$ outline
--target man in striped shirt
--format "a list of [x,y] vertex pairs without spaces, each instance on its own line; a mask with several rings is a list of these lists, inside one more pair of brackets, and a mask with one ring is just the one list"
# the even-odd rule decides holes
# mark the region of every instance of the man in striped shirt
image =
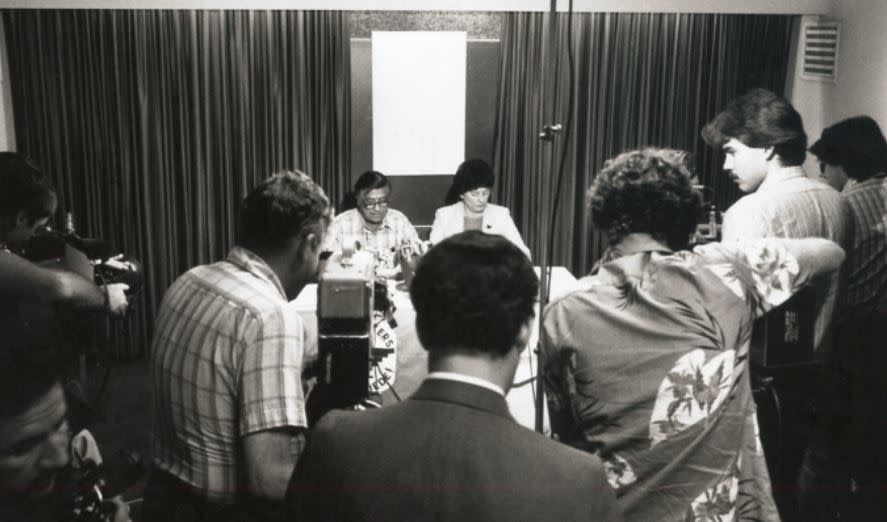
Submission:
[[[786,100],[765,89],[755,89],[732,101],[702,130],[702,137],[708,144],[722,148],[726,155],[724,169],[746,195],[724,213],[722,236],[724,242],[772,237],[792,238],[821,237],[846,247],[852,232],[849,208],[838,192],[822,182],[807,177],[801,167],[806,157],[806,137],[800,115]],[[831,348],[830,327],[833,319],[840,278],[836,273],[831,279],[816,288],[817,313],[814,329],[814,348],[820,361],[827,361]]]
[[224,261],[193,268],[177,279],[165,294],[157,319],[151,354],[151,379],[153,391],[153,472],[145,491],[145,520],[256,520],[255,513],[283,498],[287,483],[301,449],[306,422],[301,375],[305,358],[305,334],[300,316],[287,309],[287,303],[318,275],[321,248],[330,219],[329,202],[321,189],[302,173],[283,172],[270,177],[253,190],[241,205],[240,239]]
[[[724,215],[722,237],[724,242],[772,237],[789,238],[818,237],[828,239],[847,249],[852,232],[849,208],[838,192],[821,181],[808,178],[802,169],[806,156],[807,139],[800,114],[783,98],[765,89],[754,89],[728,103],[727,107],[705,126],[701,136],[710,145],[721,148],[725,153],[724,169],[746,195],[729,208]],[[838,413],[831,407],[839,389],[836,376],[830,369],[832,355],[832,326],[840,283],[840,273],[836,272],[825,280],[815,281],[806,298],[812,299],[815,312],[812,347],[819,367],[799,365],[780,374],[776,387],[787,392],[779,432],[775,438],[784,442],[777,460],[782,466],[772,470],[775,497],[783,518],[794,520],[801,509],[801,520],[813,520],[836,509],[836,504],[826,504],[823,493],[835,490],[828,472],[833,466],[834,450],[826,439],[826,427]],[[816,411],[818,425],[812,430],[806,427],[812,411]],[[791,330],[786,316],[786,338]],[[766,443],[773,435],[761,434]],[[798,479],[798,490],[793,486]]]
[[887,364],[887,352],[884,348],[884,340],[887,336],[887,141],[877,123],[870,117],[860,116],[847,119],[825,129],[820,138],[809,150],[819,159],[822,176],[830,185],[839,190],[851,208],[854,227],[854,233],[845,265],[845,282],[839,302],[836,330],[843,347],[839,364],[849,379],[848,410],[841,425],[833,427],[845,446],[836,452],[842,456],[856,485],[853,506],[857,513],[871,520],[887,520],[887,508],[883,499],[883,484],[887,483],[887,460],[879,446],[887,435],[887,387],[884,383],[883,370]]

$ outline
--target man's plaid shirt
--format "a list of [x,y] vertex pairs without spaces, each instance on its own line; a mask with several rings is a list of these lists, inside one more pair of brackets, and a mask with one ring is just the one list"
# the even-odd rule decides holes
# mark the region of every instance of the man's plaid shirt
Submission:
[[241,438],[247,434],[279,427],[303,427],[307,425],[301,379],[305,342],[303,323],[297,313],[287,311],[286,295],[278,278],[263,260],[243,248],[235,247],[225,261],[194,268],[177,279],[165,294],[157,319],[151,354],[151,380],[153,388],[153,457],[155,465],[189,484],[196,493],[216,502],[230,503],[237,500],[244,471]]
[[388,210],[380,228],[374,231],[370,229],[357,209],[351,209],[340,214],[335,218],[329,229],[326,249],[332,251],[341,251],[344,239],[353,238],[360,242],[361,248],[374,252],[378,260],[387,268],[393,268],[396,264],[395,251],[403,241],[408,241],[414,245],[419,243],[418,234],[406,216],[393,208]]

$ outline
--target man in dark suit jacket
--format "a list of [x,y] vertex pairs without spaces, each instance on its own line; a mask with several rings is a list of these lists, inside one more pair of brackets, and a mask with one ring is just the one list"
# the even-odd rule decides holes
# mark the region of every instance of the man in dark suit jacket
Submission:
[[429,353],[429,375],[416,393],[405,402],[386,408],[359,413],[334,411],[325,416],[311,434],[290,483],[286,499],[298,521],[548,521],[599,521],[622,520],[600,460],[519,426],[510,415],[505,400],[532,326],[538,281],[528,258],[505,238],[470,230],[442,241],[421,260],[411,287],[419,339]]

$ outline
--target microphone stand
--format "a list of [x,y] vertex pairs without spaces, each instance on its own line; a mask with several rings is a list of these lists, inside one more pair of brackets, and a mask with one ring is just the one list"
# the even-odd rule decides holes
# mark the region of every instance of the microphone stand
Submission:
[[[548,238],[543,236],[540,263],[539,308],[540,312],[538,317],[539,335],[536,352],[537,365],[536,370],[535,416],[534,423],[535,432],[544,433],[545,390],[543,374],[545,351],[545,339],[542,322],[543,313],[548,301],[550,290],[549,285],[550,281],[549,274],[551,268],[549,264]],[[547,65],[548,72],[546,76],[550,78],[556,77],[552,70],[556,70],[555,63],[557,55],[557,0],[550,0],[549,29],[550,42],[549,47],[551,55]],[[562,125],[555,123],[544,125],[538,136],[543,145],[553,143],[555,138],[563,129]],[[555,111],[555,97],[556,89],[551,88],[552,95],[543,98],[549,104],[548,113],[553,118]],[[552,147],[545,147],[550,156],[547,162],[549,166],[549,173],[554,175],[556,156]],[[542,231],[548,232],[548,224],[544,218],[542,224]],[[543,192],[539,198],[545,198],[549,195]],[[548,175],[549,180],[553,177]]]

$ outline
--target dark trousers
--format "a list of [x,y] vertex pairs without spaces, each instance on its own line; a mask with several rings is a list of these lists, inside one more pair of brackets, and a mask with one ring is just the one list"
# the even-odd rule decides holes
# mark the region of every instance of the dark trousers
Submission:
[[194,493],[189,486],[174,476],[162,470],[154,469],[149,476],[144,495],[142,518],[143,522],[269,522],[283,519],[282,506],[264,502],[249,500],[234,504],[222,504],[210,502]]
[[841,520],[862,521],[887,521],[887,450],[884,445],[887,438],[887,321],[854,321],[837,326],[831,391],[830,396],[821,398],[799,478],[799,508],[803,521],[835,521],[839,512]]

